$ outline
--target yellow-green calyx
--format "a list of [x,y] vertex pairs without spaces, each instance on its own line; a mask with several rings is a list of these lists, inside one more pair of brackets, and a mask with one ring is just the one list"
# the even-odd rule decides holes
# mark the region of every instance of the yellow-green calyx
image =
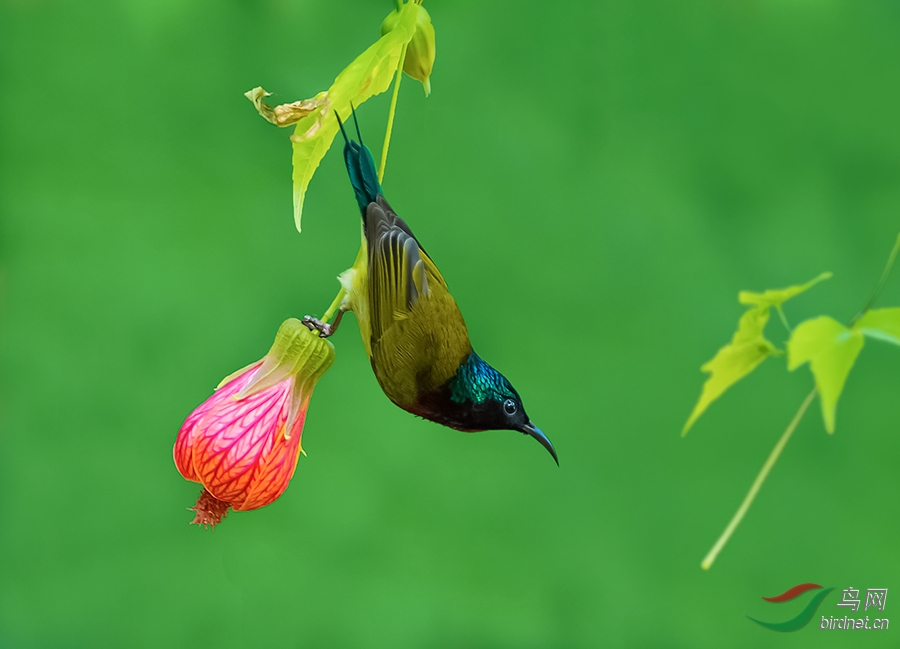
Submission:
[[232,398],[240,400],[289,380],[290,399],[284,434],[285,439],[290,439],[295,419],[307,410],[315,385],[334,362],[334,348],[332,344],[307,328],[297,319],[291,318],[283,322],[269,351],[263,359],[224,379],[219,387],[226,384],[236,376],[243,373],[255,365],[259,365],[248,385]]
[[311,394],[313,387],[334,362],[334,348],[331,343],[306,327],[298,319],[290,318],[281,325],[271,348],[264,358],[252,381],[236,398],[242,398],[261,391],[282,381],[292,375],[296,377],[295,389],[306,395]]
[[[403,69],[406,74],[422,83],[425,89],[426,95],[430,94],[430,79],[435,58],[435,31],[428,12],[420,5],[416,21],[415,32],[407,47]],[[381,35],[386,34],[394,29],[400,18],[400,7],[386,17],[381,26]]]

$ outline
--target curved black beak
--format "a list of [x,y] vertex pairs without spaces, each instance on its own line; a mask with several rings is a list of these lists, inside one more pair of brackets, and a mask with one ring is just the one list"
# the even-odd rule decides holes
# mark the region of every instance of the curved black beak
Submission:
[[536,426],[530,421],[519,430],[524,433],[534,438],[550,453],[557,465],[559,465],[558,457],[552,444],[545,434]]

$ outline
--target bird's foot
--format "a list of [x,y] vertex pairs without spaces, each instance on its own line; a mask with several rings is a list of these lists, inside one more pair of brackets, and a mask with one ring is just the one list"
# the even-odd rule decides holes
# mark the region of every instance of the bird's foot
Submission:
[[312,331],[318,331],[321,338],[327,338],[333,335],[336,331],[340,322],[343,311],[339,311],[333,323],[329,324],[311,316],[305,316],[302,321],[302,324]]
[[311,316],[305,316],[302,320],[302,324],[312,331],[318,331],[321,338],[325,338],[330,337],[333,333],[332,326],[327,323],[325,323],[318,319]]

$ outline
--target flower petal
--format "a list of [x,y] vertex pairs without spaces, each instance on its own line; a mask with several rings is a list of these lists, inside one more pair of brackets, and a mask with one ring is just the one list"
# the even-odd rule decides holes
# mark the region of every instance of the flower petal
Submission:
[[232,506],[235,511],[245,511],[259,508],[271,504],[286,490],[294,473],[298,460],[301,447],[300,441],[309,403],[308,395],[302,404],[287,438],[282,434],[278,435],[272,447],[259,463],[258,470],[246,491],[246,495],[232,502]]
[[205,487],[219,500],[230,502],[242,500],[248,486],[258,472],[258,464],[272,449],[277,438],[281,438],[288,412],[289,398],[293,385],[292,377],[266,389],[239,399],[234,395],[222,401],[206,414],[198,424],[195,432],[193,463],[197,476]]
[[245,387],[262,361],[258,361],[239,372],[231,375],[217,387],[213,394],[199,406],[186,418],[179,431],[173,450],[174,459],[177,469],[185,479],[196,482],[201,482],[193,466],[193,447],[196,439],[197,425],[202,419],[207,414],[222,401],[231,397]]

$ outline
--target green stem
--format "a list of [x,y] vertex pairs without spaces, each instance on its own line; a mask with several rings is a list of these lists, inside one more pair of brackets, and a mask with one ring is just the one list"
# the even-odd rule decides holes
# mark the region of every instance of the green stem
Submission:
[[871,296],[863,308],[851,321],[850,327],[871,308],[883,289],[890,275],[900,249],[900,236],[899,234],[897,240],[889,256],[887,263],[879,280]]
[[404,65],[408,44],[405,44],[402,49],[397,70],[393,93],[390,108],[381,158],[378,181],[382,184],[384,175],[395,114]]
[[778,304],[776,307],[777,312],[784,327],[785,327],[789,334],[793,332],[787,320],[782,308],[782,304]]
[[346,295],[346,291],[342,286],[332,303],[320,320],[326,324],[331,318],[342,302]]
[[707,570],[711,567],[719,553],[726,544],[746,514],[770,472],[817,393],[817,389],[813,389],[803,402],[792,420],[770,453],[766,461],[737,511],[720,537],[701,563],[702,568]]

